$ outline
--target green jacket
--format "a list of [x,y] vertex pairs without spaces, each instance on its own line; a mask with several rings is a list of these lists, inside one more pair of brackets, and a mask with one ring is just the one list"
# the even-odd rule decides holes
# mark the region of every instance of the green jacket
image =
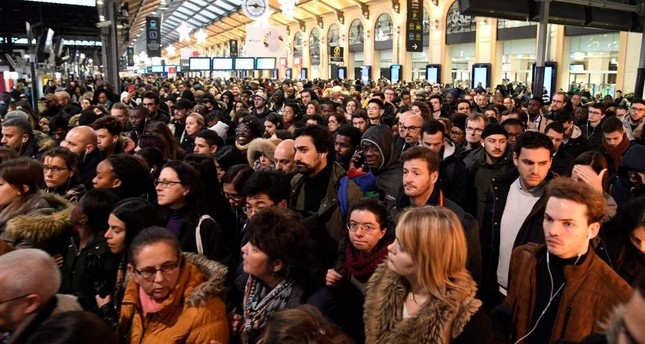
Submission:
[[[338,163],[334,162],[332,168],[331,177],[329,181],[325,197],[322,200],[317,213],[320,219],[320,223],[323,224],[330,237],[338,241],[344,238],[346,234],[345,221],[341,213],[338,201],[338,191],[340,183],[340,179],[345,175],[345,171]],[[290,208],[299,211],[304,211],[305,196],[303,188],[305,181],[304,175],[299,173],[291,179]],[[362,191],[354,182],[350,180],[348,185],[347,194],[348,205],[350,205],[355,201],[364,196]]]

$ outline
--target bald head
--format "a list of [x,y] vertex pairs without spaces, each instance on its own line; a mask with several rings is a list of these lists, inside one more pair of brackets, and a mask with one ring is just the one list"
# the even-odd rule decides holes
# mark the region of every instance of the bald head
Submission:
[[420,129],[423,125],[424,121],[422,116],[408,111],[401,115],[407,115],[404,121],[399,120],[399,128],[401,136],[403,137],[406,143],[411,145],[415,145],[419,142],[421,134],[421,130]]
[[295,146],[295,141],[291,139],[286,139],[279,143],[276,147],[274,154],[275,166],[276,170],[280,171],[289,175],[295,173],[296,165],[294,159],[295,153],[294,144]]
[[0,256],[0,299],[10,303],[0,311],[0,331],[14,331],[28,316],[37,312],[57,293],[61,284],[61,277],[59,268],[53,258],[44,251],[36,249],[20,249]]
[[60,145],[69,149],[74,153],[80,156],[84,154],[89,153],[96,149],[97,143],[97,137],[94,131],[91,127],[87,126],[78,126],[71,129],[67,134],[64,141]]

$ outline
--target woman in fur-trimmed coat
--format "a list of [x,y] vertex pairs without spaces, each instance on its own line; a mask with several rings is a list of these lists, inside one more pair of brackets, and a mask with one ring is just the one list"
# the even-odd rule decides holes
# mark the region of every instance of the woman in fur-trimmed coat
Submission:
[[474,297],[478,288],[466,268],[466,242],[460,222],[453,212],[444,207],[425,207],[410,209],[403,213],[396,228],[396,241],[388,246],[388,260],[379,266],[368,283],[364,308],[364,318],[367,344],[430,343],[434,344],[459,343],[493,343],[493,334],[490,320],[481,308],[482,302]]

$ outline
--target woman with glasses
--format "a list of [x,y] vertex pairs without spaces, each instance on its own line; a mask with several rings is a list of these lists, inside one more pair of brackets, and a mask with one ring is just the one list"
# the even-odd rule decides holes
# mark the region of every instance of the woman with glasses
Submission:
[[230,262],[231,254],[225,233],[217,222],[210,215],[205,201],[203,184],[200,180],[197,170],[188,163],[181,161],[170,161],[164,167],[155,183],[158,204],[161,209],[162,216],[167,229],[177,237],[183,251],[199,253],[212,260],[216,260],[226,265]]
[[386,208],[375,198],[362,198],[352,204],[349,213],[347,225],[347,235],[334,268],[327,271],[326,280],[326,287],[311,297],[309,303],[318,306],[326,316],[339,325],[358,343],[365,342],[362,318],[363,305],[367,283],[377,267],[387,258],[388,251],[387,247],[393,240],[394,236],[388,229]]
[[46,251],[53,256],[64,253],[69,243],[69,239],[72,234],[71,228],[70,213],[73,206],[58,195],[46,193],[40,189],[43,184],[43,167],[40,162],[30,158],[20,158],[0,163],[0,240],[3,247],[20,248],[35,247]]
[[253,216],[246,227],[249,240],[242,248],[243,258],[243,274],[236,279],[235,283],[239,292],[243,293],[237,308],[241,314],[232,313],[230,317],[232,334],[239,336],[243,344],[258,343],[268,319],[271,315],[283,309],[294,307],[302,303],[306,287],[306,282],[309,275],[308,234],[303,225],[285,211],[276,207],[270,207]]
[[364,311],[366,343],[493,343],[493,336],[490,320],[481,308],[482,302],[476,298],[477,286],[466,268],[467,249],[465,237],[459,219],[451,210],[443,207],[427,206],[408,210],[401,215],[396,226],[395,241],[388,246],[388,256],[386,262],[378,267],[368,282]]
[[176,237],[162,227],[150,227],[141,231],[132,241],[129,252],[128,270],[132,277],[126,284],[118,328],[122,342],[147,344],[154,343],[186,343],[191,344],[217,342],[224,344],[229,343],[228,323],[225,306],[220,296],[224,288],[224,282],[227,269],[223,265],[209,260],[202,256],[189,253],[182,253],[179,242]]
[[72,153],[69,149],[62,147],[55,147],[45,152],[42,157],[43,169],[46,187],[45,191],[54,194],[61,196],[71,203],[76,204],[85,193],[86,189],[80,178],[80,174],[78,168],[79,163],[77,154]]

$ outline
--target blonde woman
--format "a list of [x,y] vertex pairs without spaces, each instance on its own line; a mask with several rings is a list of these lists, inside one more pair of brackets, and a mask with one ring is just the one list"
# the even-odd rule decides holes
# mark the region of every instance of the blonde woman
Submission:
[[477,291],[476,284],[466,269],[467,247],[460,221],[454,213],[446,208],[426,206],[426,207],[410,209],[402,214],[396,227],[396,240],[388,246],[388,260],[380,265],[370,279],[367,287],[364,317],[367,343],[493,343],[493,335],[490,320],[481,308],[482,302],[474,297]]
[[195,139],[198,133],[205,128],[205,122],[204,117],[200,114],[196,112],[192,112],[187,115],[185,122],[185,131],[181,139],[181,147],[186,154],[190,154],[194,152],[195,143]]

